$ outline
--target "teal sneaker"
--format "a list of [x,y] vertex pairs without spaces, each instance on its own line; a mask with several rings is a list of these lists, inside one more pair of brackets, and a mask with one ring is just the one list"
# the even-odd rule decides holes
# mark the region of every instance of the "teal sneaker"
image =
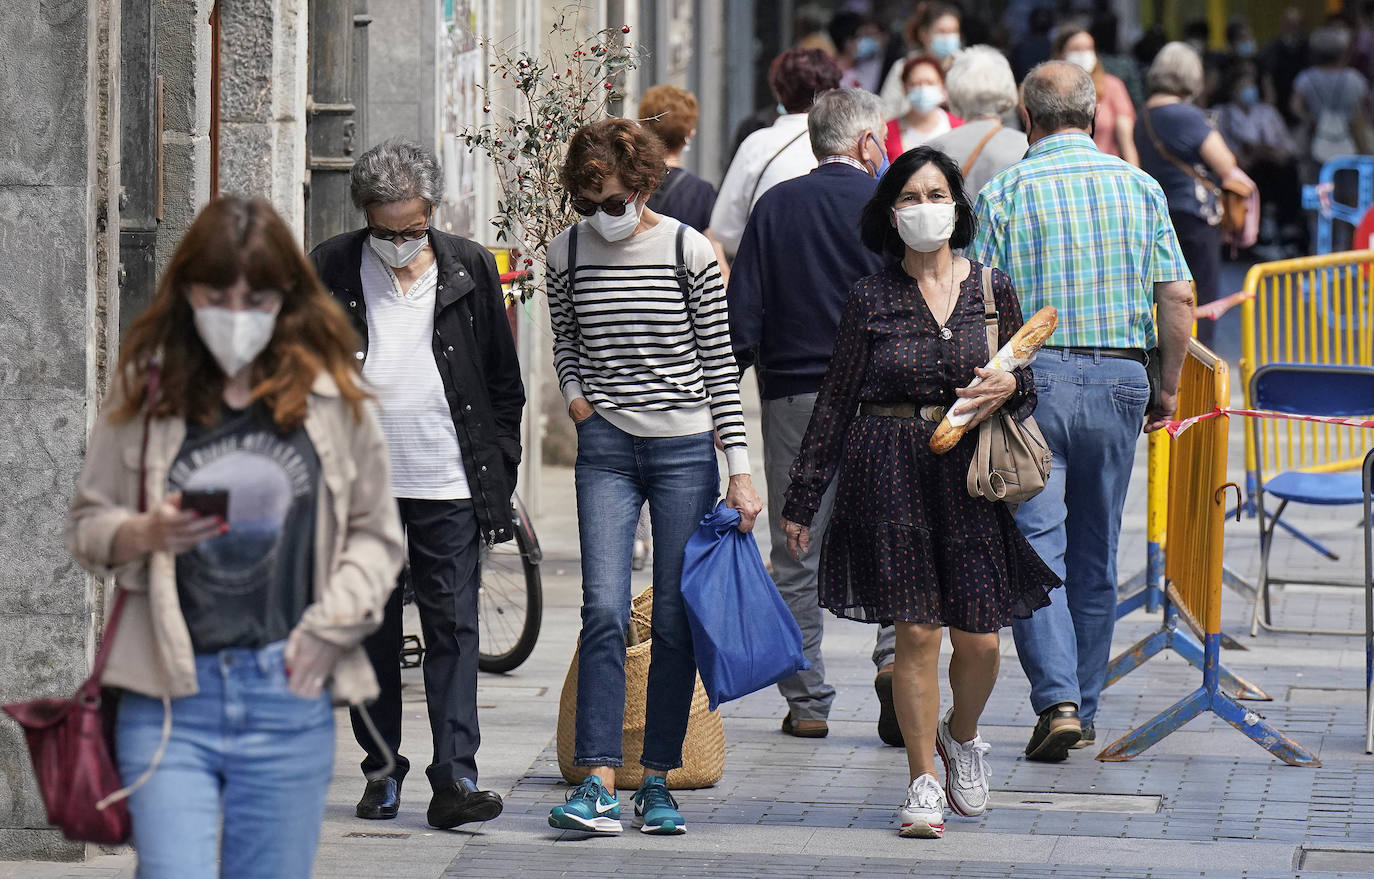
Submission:
[[635,825],[645,834],[672,835],[686,833],[685,819],[677,809],[677,802],[668,791],[665,777],[661,775],[647,775],[635,795]]
[[597,777],[589,776],[567,796],[565,804],[552,809],[548,819],[549,825],[554,828],[591,833],[620,833],[622,829],[619,799],[615,794],[608,792]]

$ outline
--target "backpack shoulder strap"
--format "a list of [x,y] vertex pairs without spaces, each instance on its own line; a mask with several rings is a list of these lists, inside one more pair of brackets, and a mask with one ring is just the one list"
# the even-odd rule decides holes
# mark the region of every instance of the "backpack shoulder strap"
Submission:
[[566,274],[567,278],[567,288],[570,299],[575,291],[575,279],[577,263],[577,247],[579,224],[574,222],[569,231]]
[[984,265],[981,269],[981,290],[984,307],[985,327],[987,338],[990,358],[995,356],[998,350],[998,343],[999,320],[994,296],[991,289],[992,271],[991,267]]
[[686,264],[685,251],[685,236],[688,226],[681,222],[676,232],[675,249],[675,265],[674,270],[685,304],[689,303],[691,290],[690,273]]

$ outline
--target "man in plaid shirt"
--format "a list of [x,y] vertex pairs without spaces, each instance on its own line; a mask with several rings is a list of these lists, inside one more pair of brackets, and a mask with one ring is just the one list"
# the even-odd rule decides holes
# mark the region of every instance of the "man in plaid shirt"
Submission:
[[[1094,721],[1109,659],[1117,599],[1116,555],[1123,508],[1140,430],[1155,430],[1174,413],[1179,378],[1193,319],[1191,278],[1172,226],[1163,192],[1150,176],[1116,157],[1098,152],[1091,137],[1097,98],[1090,75],[1070,63],[1050,61],[1034,69],[1023,83],[1022,100],[1030,151],[984,186],[977,203],[978,233],[965,256],[1002,269],[1013,279],[1025,315],[1052,304],[1059,312],[1058,330],[1035,361],[1034,378],[1039,400],[1035,415],[1055,458],[1047,489],[1016,510],[1017,524],[1046,562],[1064,579],[1065,589],[1052,592],[1054,603],[1012,626],[1019,657],[1032,686],[1031,703],[1039,718],[1025,751],[1029,759],[1061,762],[1072,748],[1095,743]],[[1147,351],[1158,345],[1163,368],[1160,404],[1148,412]]]

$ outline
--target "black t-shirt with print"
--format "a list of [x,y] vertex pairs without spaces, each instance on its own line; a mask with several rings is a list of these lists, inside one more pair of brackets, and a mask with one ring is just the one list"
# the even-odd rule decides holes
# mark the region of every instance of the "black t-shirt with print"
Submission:
[[191,489],[228,489],[228,531],[176,557],[176,575],[180,604],[196,653],[208,653],[231,647],[259,648],[286,638],[310,601],[313,579],[315,521],[320,462],[303,426],[284,435],[278,432],[266,407],[256,404],[245,410],[224,409],[218,424],[211,428],[188,423],[188,432],[169,473],[169,493]]

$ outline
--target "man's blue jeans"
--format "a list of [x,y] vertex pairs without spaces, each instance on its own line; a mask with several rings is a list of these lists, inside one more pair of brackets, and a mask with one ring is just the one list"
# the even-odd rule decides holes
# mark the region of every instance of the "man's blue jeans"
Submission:
[[680,590],[685,544],[718,498],[719,478],[712,433],[675,437],[635,437],[595,414],[577,425],[578,453],[575,470],[583,581],[582,627],[579,651],[578,701],[574,763],[579,766],[621,766],[625,692],[625,645],[630,618],[632,549],[636,525],[643,502],[649,503],[653,534],[653,600],[651,661],[647,687],[643,767],[662,773],[678,768],[692,701],[696,671],[690,628]]
[[[172,730],[166,753],[149,781],[129,798],[139,879],[212,879],[219,876],[271,879],[309,879],[324,813],[325,795],[333,772],[334,722],[328,693],[308,701],[288,691],[283,659],[284,641],[256,650],[235,648],[195,657],[199,694],[172,701]],[[127,692],[121,697],[116,730],[117,756],[122,783],[131,784],[150,765],[160,740],[164,711],[162,701]]]
[[1051,592],[1052,604],[1035,612],[1030,619],[1013,621],[1013,633],[1021,664],[1030,681],[1032,707],[1038,714],[1063,701],[1076,704],[1085,728],[1094,721],[1110,655],[1117,600],[1117,549],[1123,509],[1149,392],[1144,367],[1135,361],[1042,349],[1033,366],[1038,402],[1034,415],[1055,458],[1045,491],[1021,505],[1014,518],[1031,544],[1066,586]]

